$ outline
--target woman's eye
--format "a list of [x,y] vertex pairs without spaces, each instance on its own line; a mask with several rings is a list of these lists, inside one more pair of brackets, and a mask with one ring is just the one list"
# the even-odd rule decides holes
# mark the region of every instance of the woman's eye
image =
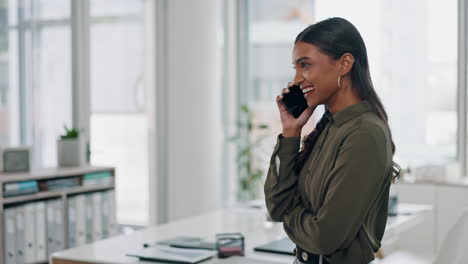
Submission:
[[302,69],[308,69],[306,68],[310,67],[311,64],[302,62],[301,64],[300,64]]

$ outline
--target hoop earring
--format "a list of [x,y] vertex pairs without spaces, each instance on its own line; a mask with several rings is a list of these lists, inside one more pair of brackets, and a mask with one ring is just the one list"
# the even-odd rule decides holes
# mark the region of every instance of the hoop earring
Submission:
[[337,83],[338,81],[338,87],[341,88],[340,82],[341,78],[341,75],[339,75],[338,79]]

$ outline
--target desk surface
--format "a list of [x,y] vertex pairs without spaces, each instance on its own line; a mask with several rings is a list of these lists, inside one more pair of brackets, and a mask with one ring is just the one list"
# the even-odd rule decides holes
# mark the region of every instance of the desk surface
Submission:
[[[52,254],[52,264],[93,263],[105,264],[130,263],[158,263],[154,262],[140,261],[136,258],[125,256],[126,253],[136,251],[142,248],[144,243],[153,244],[157,241],[178,236],[197,236],[214,242],[216,233],[231,232],[242,232],[245,237],[245,256],[254,258],[287,263],[292,263],[293,256],[265,253],[253,251],[254,247],[286,236],[281,223],[266,221],[266,211],[262,209],[250,208],[232,208],[217,211],[172,222],[167,224],[147,228],[128,235],[123,235],[96,242],[91,244],[59,252]],[[431,210],[431,206],[423,205],[403,205],[399,206],[400,210],[414,212],[409,215],[401,215],[389,218],[386,232],[393,233],[402,229],[409,228],[420,220]],[[205,264],[213,264],[216,259],[203,262]]]

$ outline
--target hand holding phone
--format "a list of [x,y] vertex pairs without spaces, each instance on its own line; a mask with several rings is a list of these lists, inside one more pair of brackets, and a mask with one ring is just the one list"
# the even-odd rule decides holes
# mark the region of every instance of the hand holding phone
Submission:
[[281,95],[278,95],[276,100],[280,113],[280,117],[283,129],[283,136],[288,137],[293,137],[300,136],[302,128],[307,122],[313,113],[316,107],[308,107],[307,102],[300,87],[296,85],[290,85],[288,89],[287,88],[283,89]]
[[281,101],[286,108],[289,113],[295,118],[297,119],[307,107],[307,102],[304,96],[303,92],[298,85],[294,85],[294,86],[289,87],[289,93],[283,94],[283,99],[281,99]]

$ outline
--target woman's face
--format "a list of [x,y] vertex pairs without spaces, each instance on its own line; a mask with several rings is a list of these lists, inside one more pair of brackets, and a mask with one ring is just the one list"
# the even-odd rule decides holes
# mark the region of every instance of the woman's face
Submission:
[[309,107],[314,107],[321,104],[328,104],[329,101],[338,90],[338,79],[339,75],[338,66],[338,62],[334,60],[329,56],[321,52],[319,48],[315,45],[299,41],[295,45],[293,51],[293,64],[296,72],[295,74],[294,83],[300,86],[303,91]]

